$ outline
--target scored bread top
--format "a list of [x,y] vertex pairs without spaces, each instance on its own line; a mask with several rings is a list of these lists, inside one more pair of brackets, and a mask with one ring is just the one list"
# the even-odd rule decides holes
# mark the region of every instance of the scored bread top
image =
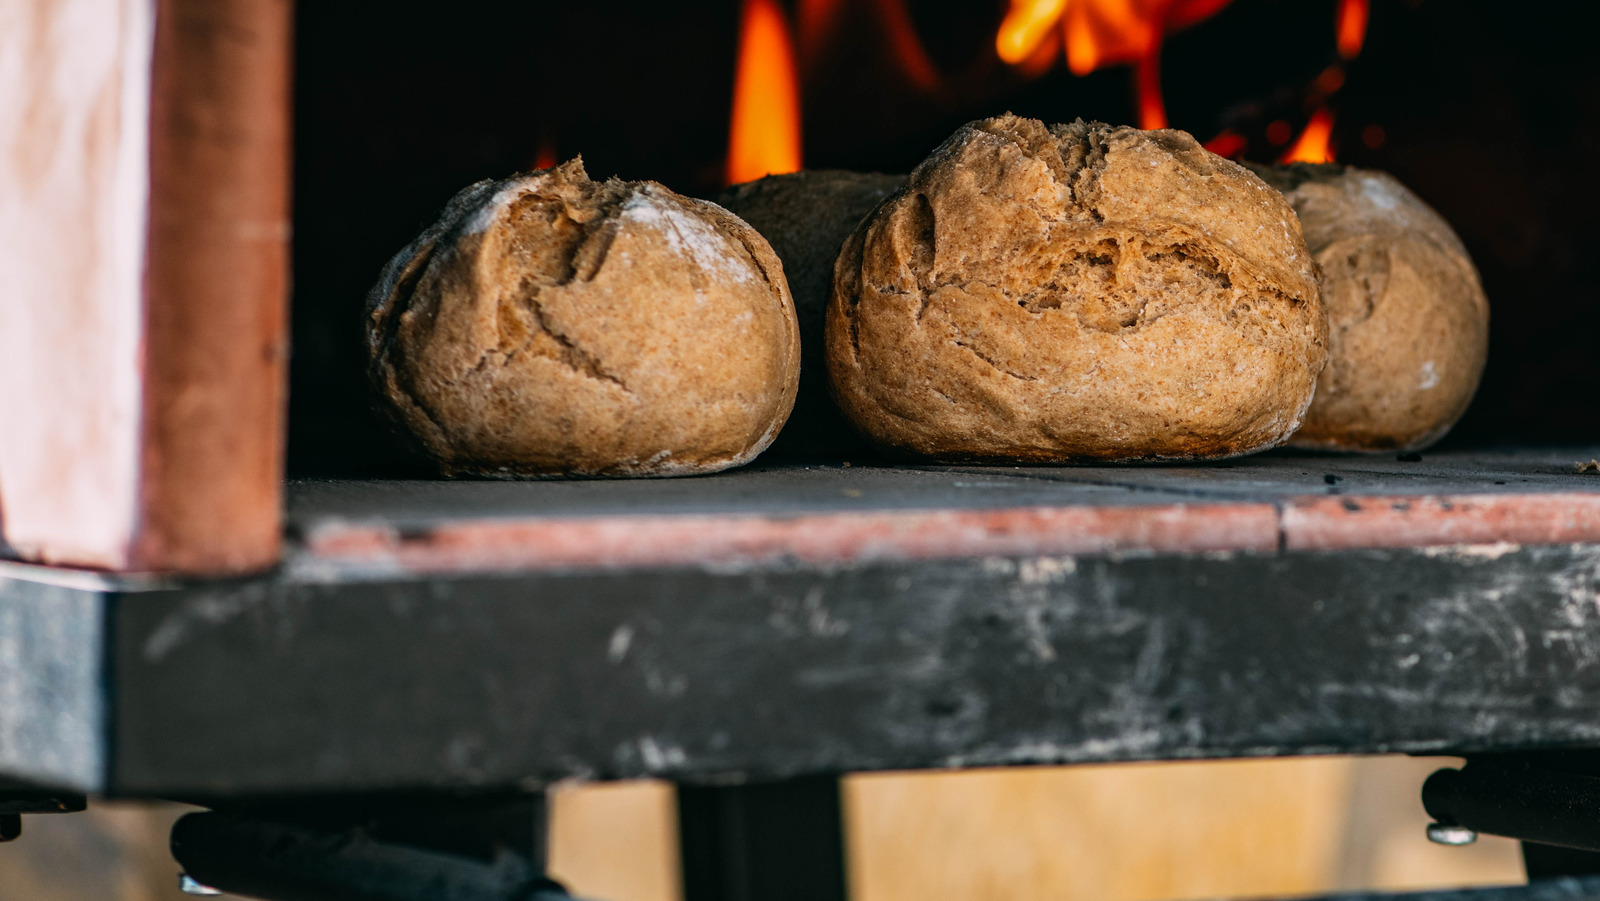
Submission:
[[1265,180],[1282,190],[1299,215],[1309,246],[1322,267],[1322,290],[1330,321],[1330,355],[1311,408],[1290,444],[1320,450],[1380,452],[1421,449],[1440,439],[1465,412],[1479,383],[1487,358],[1489,307],[1478,273],[1460,239],[1440,215],[1388,173],[1338,165],[1253,166]]
[[450,202],[438,221],[392,260],[368,298],[369,374],[383,404],[448,474],[518,477],[685,474],[711,471],[746,462],[771,442],[794,404],[799,362],[795,314],[780,262],[758,233],[716,204],[682,197],[652,182],[591,181],[578,159],[552,169],[471,186]]
[[835,397],[859,430],[886,449],[938,459],[1040,461],[1178,459],[1230,456],[1280,444],[1300,423],[1326,356],[1326,322],[1312,261],[1293,211],[1281,195],[1241,166],[1207,152],[1180,130],[1145,131],[1082,121],[1056,126],[1008,115],[965,125],[915,170],[906,185],[859,226],[840,253],[828,312],[827,357]]

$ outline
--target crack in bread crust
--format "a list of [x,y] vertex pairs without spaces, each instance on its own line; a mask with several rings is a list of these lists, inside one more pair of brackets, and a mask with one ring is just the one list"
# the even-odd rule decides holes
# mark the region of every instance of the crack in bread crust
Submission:
[[1310,248],[1322,265],[1322,288],[1331,326],[1329,362],[1303,426],[1290,441],[1294,446],[1346,452],[1418,451],[1442,437],[1467,410],[1487,360],[1489,303],[1469,254],[1447,222],[1397,180],[1385,173],[1337,165],[1296,165],[1254,167],[1263,178],[1282,189],[1299,214]]
[[1205,458],[1235,455],[1283,443],[1302,418],[1326,355],[1327,325],[1316,283],[1316,270],[1293,214],[1281,196],[1237,164],[1211,156],[1182,132],[1148,132],[1081,122],[1053,127],[1007,115],[966,126],[934,152],[852,235],[839,256],[827,322],[828,364],[834,395],[860,430],[886,450],[918,457],[1042,461]]
[[778,260],[755,230],[714,204],[683,198],[653,183],[593,182],[576,159],[554,169],[474,185],[453,199],[435,223],[390,262],[368,298],[369,377],[387,414],[449,475],[522,478],[696,474],[745,463],[769,444],[793,408],[800,352],[794,309]]

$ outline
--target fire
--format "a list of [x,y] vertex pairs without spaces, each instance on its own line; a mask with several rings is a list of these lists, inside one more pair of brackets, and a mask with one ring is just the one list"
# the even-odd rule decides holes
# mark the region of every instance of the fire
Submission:
[[1360,52],[1363,46],[1369,15],[1369,0],[1340,0],[1336,22],[1337,45],[1340,56],[1347,60],[1355,58]]
[[1206,150],[1217,155],[1235,159],[1242,155],[1249,145],[1245,137],[1231,130],[1225,130],[1203,145]]
[[[871,0],[870,12],[887,45],[888,56],[912,87],[928,95],[939,91],[942,85],[942,76],[920,40],[904,0]],[[801,69],[807,78],[818,69],[823,48],[837,35],[841,21],[846,20],[845,0],[799,0],[796,9]],[[857,12],[867,4],[856,2]]]
[[1074,74],[1083,75],[1108,65],[1133,64],[1141,128],[1166,128],[1167,120],[1160,84],[1160,53],[1165,34],[1197,23],[1219,12],[1231,0],[1013,0],[996,36],[996,49],[1003,61],[1022,66],[1037,51],[1057,25],[1061,28],[1068,66]]
[[1280,163],[1304,162],[1311,163],[1326,163],[1335,161],[1331,139],[1334,117],[1330,110],[1324,106],[1316,110],[1299,138],[1279,159]]
[[[1325,69],[1312,84],[1311,99],[1317,106],[1301,135],[1279,159],[1280,163],[1304,162],[1313,163],[1329,163],[1335,160],[1332,136],[1334,116],[1328,105],[1329,98],[1343,86],[1346,78],[1342,65],[1333,65]],[[1347,60],[1355,58],[1362,50],[1369,17],[1369,0],[1339,0],[1335,25],[1336,42],[1340,56]]]
[[796,10],[799,44],[802,57],[809,70],[814,55],[824,42],[835,30],[842,10],[843,0],[800,0]]
[[[1059,27],[1068,67],[1074,74],[1084,75],[1108,65],[1133,64],[1141,128],[1166,128],[1167,120],[1160,83],[1160,53],[1166,35],[1204,20],[1220,12],[1231,0],[1012,0],[994,41],[1000,59],[1032,75],[1040,70],[1040,55],[1048,59],[1054,52],[1049,45]],[[1330,66],[1321,73],[1310,91],[1316,109],[1299,137],[1279,161],[1329,162],[1333,161],[1333,115],[1326,101],[1344,85],[1345,73],[1341,66]],[[1342,59],[1354,59],[1362,50],[1370,13],[1370,0],[1339,0],[1336,23],[1337,48]],[[1235,157],[1245,151],[1247,140],[1227,130],[1206,144],[1214,152]],[[1267,131],[1275,144],[1289,140],[1288,123],[1274,122]]]
[[939,88],[941,80],[937,69],[917,36],[908,11],[902,0],[877,0],[876,11],[884,28],[888,33],[891,49],[901,70],[914,85],[925,92],[933,92]]
[[554,168],[560,161],[555,143],[549,137],[544,137],[537,142],[535,159],[532,168],[536,170],[542,170]]
[[[1169,126],[1160,86],[1159,53],[1160,38],[1156,37],[1153,48],[1139,56],[1135,73],[1135,80],[1141,129],[1161,129]],[[1073,48],[1069,45],[1069,66]]]
[[1002,22],[996,38],[996,49],[1002,60],[1013,65],[1021,64],[1028,59],[1045,39],[1049,31],[1057,24],[1066,8],[1067,0],[1012,0],[1010,9]]
[[794,172],[801,168],[800,108],[793,41],[785,15],[776,0],[744,0],[741,22],[726,172],[729,185],[752,180],[768,175]]

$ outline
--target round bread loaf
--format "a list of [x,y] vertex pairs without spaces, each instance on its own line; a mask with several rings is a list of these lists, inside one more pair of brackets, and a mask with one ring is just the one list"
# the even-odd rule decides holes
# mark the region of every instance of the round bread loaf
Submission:
[[905,176],[830,170],[808,170],[731,186],[716,201],[751,225],[767,239],[781,260],[796,308],[801,338],[800,386],[793,413],[768,454],[795,458],[846,458],[863,453],[865,444],[839,412],[828,393],[823,334],[824,313],[832,285],[833,267],[842,244],[866,215],[907,180]]
[[1345,451],[1419,450],[1440,439],[1465,411],[1479,383],[1487,357],[1489,305],[1476,270],[1459,238],[1440,216],[1389,174],[1337,165],[1296,164],[1288,167],[1260,167],[1256,170],[1284,193],[1299,215],[1309,247],[1323,269],[1322,292],[1330,320],[1329,361],[1318,382],[1316,396],[1302,426],[1289,441],[1295,447]]
[[454,197],[437,222],[389,263],[369,298],[368,337],[370,376],[384,405],[449,475],[470,474],[492,477],[663,476],[712,472],[748,462],[772,441],[792,408],[797,386],[799,351],[795,313],[779,260],[759,233],[715,204],[682,197],[653,182],[591,181],[578,159],[549,170],[473,185]]
[[1203,150],[1188,134],[1082,122],[1053,126],[1009,115],[964,125],[913,172],[907,185],[862,222],[839,254],[826,324],[827,360],[835,396],[858,430],[885,448],[918,457],[954,461],[1072,462],[1220,458],[1280,445],[1299,425],[1326,357],[1326,325],[1312,263],[1293,212],[1282,196],[1244,168]]

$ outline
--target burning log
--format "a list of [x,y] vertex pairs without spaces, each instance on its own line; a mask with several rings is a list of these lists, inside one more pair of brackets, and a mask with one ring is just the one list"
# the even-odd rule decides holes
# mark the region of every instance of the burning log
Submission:
[[835,394],[849,419],[876,443],[900,454],[950,461],[1047,462],[1221,458],[1277,446],[1299,426],[1326,356],[1327,321],[1317,289],[1315,267],[1288,202],[1242,166],[1208,153],[1183,131],[1150,131],[1085,122],[1053,126],[1009,115],[966,125],[914,171],[908,182],[861,223],[841,251],[826,319],[826,356]]
[[794,404],[799,361],[796,319],[780,262],[757,232],[716,205],[682,197],[652,182],[591,181],[575,159],[554,169],[473,185],[454,197],[437,222],[391,260],[369,298],[369,372],[383,404],[447,474],[494,477],[659,476],[713,472],[749,461],[773,440]]
[[729,188],[716,201],[751,225],[767,239],[782,262],[796,308],[801,338],[800,384],[793,415],[771,449],[774,454],[811,457],[847,457],[861,453],[866,447],[829,397],[823,345],[824,312],[831,290],[834,264],[841,245],[867,214],[905,182],[905,176],[828,170],[812,170],[766,178]]
[[1488,304],[1475,267],[1457,235],[1437,213],[1388,174],[1336,165],[1299,164],[1285,167],[1255,167],[1258,174],[1283,192],[1299,215],[1309,247],[1323,269],[1322,290],[1330,321],[1329,360],[1304,424],[1291,440],[1293,446],[1338,451],[1416,451],[1440,439],[1466,410],[1479,382],[1487,358]]

